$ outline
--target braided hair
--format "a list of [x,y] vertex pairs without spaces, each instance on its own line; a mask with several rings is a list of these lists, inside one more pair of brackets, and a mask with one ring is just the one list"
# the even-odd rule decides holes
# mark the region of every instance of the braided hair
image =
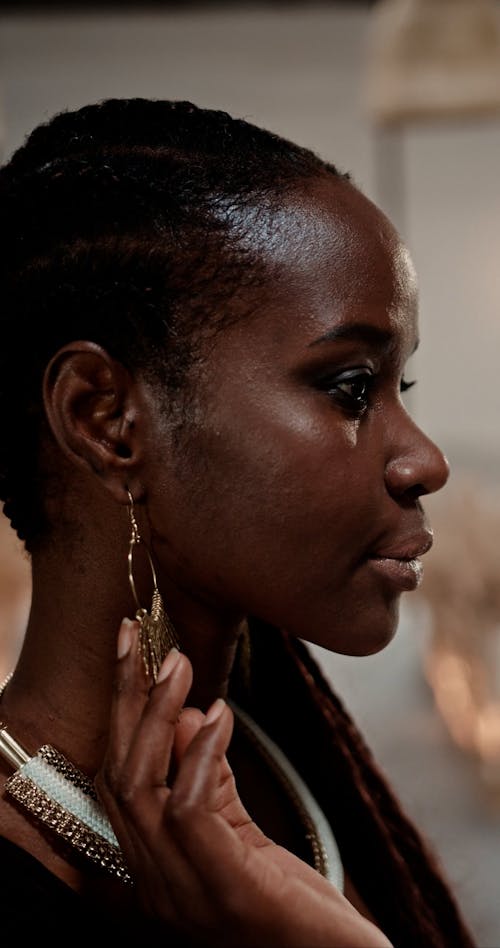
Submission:
[[112,99],[60,114],[35,129],[0,172],[0,203],[3,225],[0,271],[2,288],[0,374],[0,409],[4,435],[0,452],[0,496],[6,514],[29,552],[48,532],[42,497],[53,488],[41,462],[43,439],[48,433],[41,398],[43,372],[52,355],[63,345],[77,338],[95,341],[129,368],[138,369],[161,381],[164,392],[181,391],[202,334],[216,329],[235,316],[234,296],[259,284],[259,264],[241,240],[245,209],[252,208],[254,214],[278,201],[301,180],[339,172],[311,152],[225,112],[198,108],[192,103],[137,99]]

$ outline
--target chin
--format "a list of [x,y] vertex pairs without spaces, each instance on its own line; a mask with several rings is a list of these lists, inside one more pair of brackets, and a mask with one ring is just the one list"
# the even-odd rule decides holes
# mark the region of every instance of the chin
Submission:
[[289,632],[312,644],[318,645],[329,651],[350,656],[369,656],[380,652],[390,644],[396,635],[399,621],[399,597],[389,604],[380,604],[380,608],[375,608],[373,604],[359,616],[353,611],[349,619],[343,620],[337,615],[332,619],[331,615],[309,626],[307,630],[299,630],[289,627]]

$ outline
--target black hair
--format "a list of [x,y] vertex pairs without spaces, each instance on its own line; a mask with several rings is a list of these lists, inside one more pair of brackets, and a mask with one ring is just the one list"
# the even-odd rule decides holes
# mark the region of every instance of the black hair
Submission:
[[[63,345],[77,338],[95,341],[130,368],[154,374],[168,391],[181,390],[201,333],[232,319],[238,309],[234,297],[259,282],[259,266],[241,241],[242,209],[276,206],[299,181],[325,174],[348,178],[310,151],[223,111],[198,108],[190,102],[134,99],[111,99],[59,114],[35,129],[0,172],[0,203],[3,229],[0,271],[2,284],[0,380],[0,406],[3,434],[0,456],[0,500],[4,500],[4,511],[29,551],[47,532],[42,497],[48,486],[39,461],[42,438],[47,434],[41,395],[43,372],[51,356]],[[234,227],[234,210],[241,224]]]

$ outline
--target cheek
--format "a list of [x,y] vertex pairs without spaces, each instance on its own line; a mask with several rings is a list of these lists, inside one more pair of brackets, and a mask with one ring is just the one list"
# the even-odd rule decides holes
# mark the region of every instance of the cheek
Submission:
[[165,463],[165,476],[157,481],[155,525],[161,524],[158,538],[165,570],[174,582],[213,608],[251,614],[330,650],[354,654],[367,654],[383,648],[395,632],[397,608],[372,582],[362,560],[380,527],[385,494],[382,457],[375,456],[371,446],[381,444],[380,434],[368,428],[355,432],[350,424],[328,419],[328,424],[293,416],[289,408],[285,418],[260,416],[259,426],[241,418],[237,429],[221,423],[193,430],[181,453],[174,474]]
[[303,412],[293,413],[288,402],[286,414],[258,412],[258,423],[242,417],[237,429],[219,419],[219,423],[193,433],[179,469],[177,509],[185,511],[179,526],[185,547],[188,543],[194,556],[207,550],[210,566],[222,585],[230,581],[247,588],[253,577],[258,584],[272,575],[275,585],[301,587],[314,579],[317,585],[336,574],[341,583],[345,573],[362,555],[367,545],[366,524],[373,522],[377,508],[375,482],[377,475],[352,423],[334,422],[330,413],[327,425]]

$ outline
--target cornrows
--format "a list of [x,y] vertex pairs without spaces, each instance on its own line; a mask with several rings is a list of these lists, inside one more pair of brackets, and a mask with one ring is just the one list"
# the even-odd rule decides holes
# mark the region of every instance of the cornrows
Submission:
[[55,116],[51,121],[37,128],[0,171],[0,277],[2,286],[0,376],[0,414],[3,436],[0,452],[0,495],[5,512],[29,551],[46,537],[50,527],[44,516],[43,496],[58,487],[40,461],[41,445],[48,436],[42,404],[41,387],[45,366],[59,347],[78,337],[99,343],[132,370],[146,372],[170,392],[181,392],[202,332],[219,327],[234,318],[231,300],[241,287],[257,289],[262,278],[257,261],[241,247],[241,224],[232,228],[227,211],[283,201],[284,195],[302,179],[339,172],[309,151],[221,111],[200,109],[188,102],[113,99]]

